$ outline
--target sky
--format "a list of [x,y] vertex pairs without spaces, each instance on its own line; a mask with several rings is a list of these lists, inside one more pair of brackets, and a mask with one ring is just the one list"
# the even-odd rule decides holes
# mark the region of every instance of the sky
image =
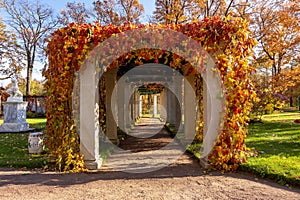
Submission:
[[[85,3],[85,6],[88,8],[92,8],[92,3],[96,0],[28,0],[31,1],[38,1],[42,4],[45,4],[53,8],[56,13],[58,13],[63,9],[64,9],[67,2],[78,2]],[[140,3],[144,5],[145,12],[144,16],[144,20],[142,20],[142,22],[146,22],[147,16],[150,16],[153,12],[155,8],[155,0],[139,0]],[[34,67],[33,72],[32,78],[35,79],[39,80],[43,80],[43,78],[41,72],[43,66],[36,62]],[[10,80],[6,80],[4,81],[0,81],[0,86],[6,86],[9,82],[10,84]],[[26,76],[26,71],[23,71],[22,74],[23,78],[27,77]],[[1,14],[4,19],[5,17],[3,11],[2,12]]]

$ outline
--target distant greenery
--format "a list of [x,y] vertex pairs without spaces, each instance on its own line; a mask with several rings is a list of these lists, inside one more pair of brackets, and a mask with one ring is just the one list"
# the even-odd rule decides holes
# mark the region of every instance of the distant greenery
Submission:
[[288,111],[286,112],[282,112],[276,113],[265,115],[262,118],[263,121],[268,122],[277,122],[275,121],[282,122],[292,122],[297,119],[300,119],[300,115],[299,111]]
[[[6,134],[0,134],[0,167],[28,168],[30,169],[37,168],[44,168],[47,164],[48,160],[46,154],[28,154],[28,141],[29,133],[8,133]],[[36,119],[26,119],[31,128],[36,128],[40,130],[44,129],[46,124],[46,118],[40,118]],[[0,120],[0,123],[3,123],[3,120]]]
[[[30,87],[30,91],[31,95],[35,95],[40,96],[45,95],[45,88],[43,83],[42,82],[35,79],[31,81]],[[26,94],[26,80],[22,78],[19,83],[19,88],[22,93],[22,94]]]
[[41,130],[45,129],[46,125],[46,118],[27,118],[26,120],[29,124],[30,128],[34,128],[40,130]]
[[282,184],[291,184],[300,186],[300,125],[292,122],[296,119],[300,119],[300,113],[296,112],[285,112],[276,114],[264,115],[262,119],[262,123],[254,123],[249,126],[249,132],[247,137],[245,140],[247,147],[255,148],[259,153],[257,157],[251,157],[247,159],[247,163],[242,165],[241,169],[253,172],[261,176],[273,179]]

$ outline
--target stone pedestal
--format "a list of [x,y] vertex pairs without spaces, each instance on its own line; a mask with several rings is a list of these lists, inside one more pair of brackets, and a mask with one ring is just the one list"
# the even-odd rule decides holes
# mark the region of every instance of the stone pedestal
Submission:
[[28,123],[26,121],[26,110],[27,102],[5,102],[4,105],[4,122],[0,127],[0,132],[22,132],[30,130],[29,127]]

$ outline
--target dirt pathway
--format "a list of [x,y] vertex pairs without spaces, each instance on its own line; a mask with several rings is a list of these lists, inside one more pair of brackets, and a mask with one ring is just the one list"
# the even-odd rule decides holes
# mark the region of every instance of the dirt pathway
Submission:
[[188,162],[192,161],[184,156],[183,156],[185,151],[181,145],[175,140],[170,137],[170,135],[164,127],[164,123],[160,122],[158,119],[152,118],[141,118],[139,122],[128,134],[125,140],[120,143],[119,148],[115,149],[114,153],[112,154],[104,165],[103,170],[114,171],[120,171],[134,173],[139,173],[152,172],[167,166],[173,163],[176,163],[176,160],[182,156],[181,161]]
[[[250,174],[242,173],[230,173],[222,174],[218,172],[205,173],[200,167],[198,163],[187,154],[182,154],[176,162],[158,170],[149,172],[138,171],[147,169],[156,166],[151,159],[134,161],[128,155],[133,156],[130,153],[126,152],[127,161],[124,161],[124,156],[119,157],[121,152],[116,152],[108,161],[106,165],[101,171],[92,173],[70,174],[66,174],[51,172],[22,171],[7,169],[0,169],[0,199],[41,199],[45,200],[50,199],[156,199],[300,199],[300,190],[288,188],[269,181],[256,178]],[[138,139],[130,137],[121,144],[121,148],[132,153],[139,153],[144,152],[144,157],[147,150],[160,149],[173,140],[167,136],[165,130],[160,130],[159,125],[155,126],[149,126],[148,128],[153,128],[152,132],[158,131],[159,133],[146,140],[142,137],[149,137],[151,133],[144,132],[148,125],[146,124],[137,127],[131,134],[138,134]],[[176,148],[170,149],[169,155],[180,153]],[[122,171],[127,167],[132,167],[134,173],[129,173]],[[166,159],[166,155],[158,154],[160,159]],[[157,165],[164,164],[164,162],[158,162]],[[146,163],[151,161],[150,166]],[[158,145],[157,141],[161,141]]]

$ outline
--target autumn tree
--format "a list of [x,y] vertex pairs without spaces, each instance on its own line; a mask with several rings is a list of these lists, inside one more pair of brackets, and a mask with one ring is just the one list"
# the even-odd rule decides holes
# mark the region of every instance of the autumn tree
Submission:
[[153,21],[157,23],[166,24],[178,24],[183,23],[200,20],[206,17],[215,16],[226,16],[230,14],[234,14],[244,18],[247,18],[249,14],[248,11],[251,5],[250,0],[232,0],[228,1],[224,0],[156,0],[155,4],[156,8],[153,15]]
[[30,95],[30,82],[32,78],[32,73],[35,61],[38,56],[43,55],[43,51],[45,46],[44,40],[57,24],[57,19],[53,15],[53,10],[45,5],[42,4],[37,1],[33,2],[26,1],[20,0],[4,0],[3,6],[5,10],[8,15],[7,23],[11,29],[15,31],[18,41],[21,45],[26,57],[26,67],[27,71],[26,84],[26,95]]
[[284,95],[289,97],[290,101],[290,105],[291,107],[295,105],[293,104],[298,96],[300,96],[300,59],[299,57],[299,61],[294,63],[291,63],[289,67],[282,69],[279,75],[276,76],[276,84],[274,84],[274,89],[275,91],[279,91]]
[[155,3],[156,9],[155,7],[154,16],[154,21],[163,24],[170,24],[174,21],[175,15],[178,15],[177,20],[178,22],[178,18],[182,18],[184,15],[184,10],[176,10],[171,8],[174,7],[175,7],[175,1],[169,0],[157,0]]
[[194,0],[193,2],[195,7],[194,8],[193,14],[193,18],[200,19],[198,18],[203,18],[211,16],[227,16],[229,13],[230,9],[234,6],[235,0],[225,1],[227,0]]
[[156,8],[154,12],[154,21],[163,24],[173,24],[171,23],[177,24],[186,22],[188,20],[188,16],[192,9],[192,1],[190,0],[156,0],[155,4]]
[[[31,83],[31,95],[41,96],[45,95],[45,88],[43,83],[42,82],[35,79],[33,79]],[[22,78],[21,78],[19,82],[19,88],[22,93],[25,93],[26,91],[26,80]]]
[[103,25],[113,24],[114,25],[120,25],[126,22],[138,24],[140,23],[140,19],[144,12],[144,8],[142,4],[140,4],[138,0],[110,0],[112,1],[104,0],[99,0],[94,2],[93,1],[94,9],[94,14],[97,22]]
[[7,30],[5,24],[3,23],[1,17],[0,19],[0,80],[3,80],[19,75],[24,66],[23,60],[24,58],[23,53],[20,49],[19,45],[17,44],[15,35]]
[[90,17],[90,11],[86,8],[84,3],[68,2],[65,9],[61,10],[59,20],[60,23],[66,26],[67,25],[73,22],[75,23],[84,24],[82,23],[87,23]]
[[[256,58],[253,63],[257,69],[257,75],[261,79],[252,79],[256,85],[258,93],[267,90],[272,94],[280,94],[289,97],[291,106],[292,106],[294,97],[300,95],[296,90],[299,85],[300,75],[299,64],[300,30],[300,4],[293,0],[281,1],[268,1],[264,0],[257,3],[253,13],[251,16],[251,29],[253,34],[259,43],[256,49]],[[265,69],[265,73],[260,73],[261,69]],[[264,80],[264,84],[262,84],[260,80]]]
[[296,57],[295,55],[298,55],[300,51],[299,46],[300,48],[300,4],[296,1],[292,0],[282,1],[271,1],[263,0],[258,3],[255,14],[252,16],[254,21],[253,26],[254,34],[259,42],[258,48],[259,52],[257,61],[264,61],[264,64],[271,66],[272,76],[274,77],[280,74],[283,67],[291,62],[295,61]]

